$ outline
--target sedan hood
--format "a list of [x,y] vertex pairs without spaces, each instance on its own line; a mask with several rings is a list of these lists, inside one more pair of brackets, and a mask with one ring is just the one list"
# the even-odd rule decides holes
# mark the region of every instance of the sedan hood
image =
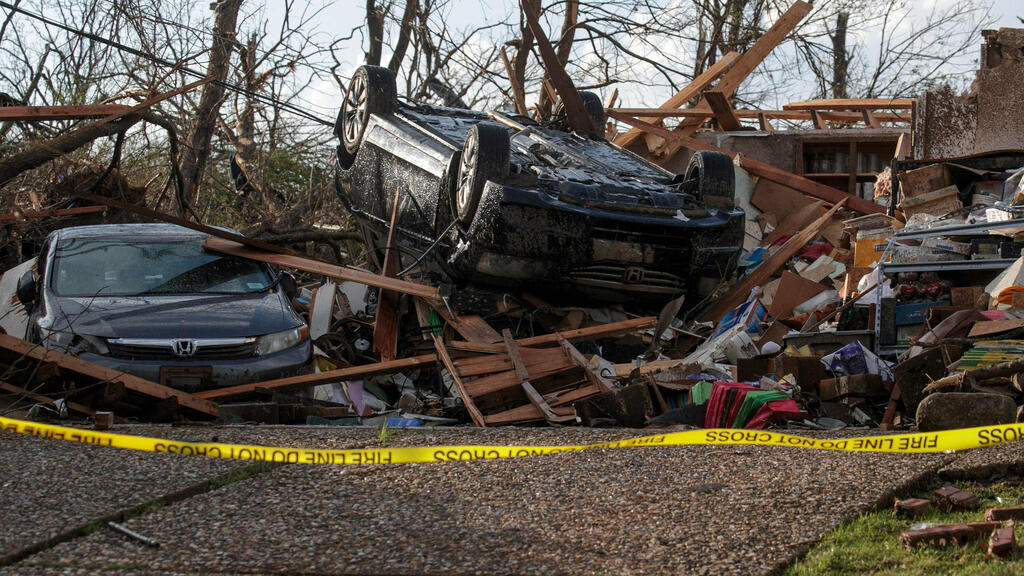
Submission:
[[256,336],[286,330],[298,326],[299,322],[287,308],[278,293],[265,293],[234,295],[189,295],[92,298],[56,297],[51,301],[53,305],[49,312],[52,322],[50,329],[106,338],[223,338]]

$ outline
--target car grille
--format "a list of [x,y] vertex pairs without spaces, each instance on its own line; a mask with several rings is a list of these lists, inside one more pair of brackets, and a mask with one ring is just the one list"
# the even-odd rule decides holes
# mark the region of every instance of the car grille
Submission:
[[692,245],[694,238],[694,231],[688,230],[681,230],[677,228],[652,226],[645,223],[619,222],[602,222],[593,226],[592,231],[592,238],[620,242],[636,243],[649,246],[667,248],[675,250],[688,250]]
[[147,346],[127,344],[108,343],[108,348],[112,357],[131,360],[163,360],[174,359],[178,360],[227,359],[237,359],[255,356],[256,348],[256,341],[239,344],[223,345],[198,346],[194,354],[190,356],[179,356],[175,354],[170,346]]
[[684,289],[684,284],[681,278],[673,274],[641,267],[614,265],[594,265],[574,270],[567,275],[568,279],[578,284],[597,287],[618,289],[632,292],[673,294],[680,292]]

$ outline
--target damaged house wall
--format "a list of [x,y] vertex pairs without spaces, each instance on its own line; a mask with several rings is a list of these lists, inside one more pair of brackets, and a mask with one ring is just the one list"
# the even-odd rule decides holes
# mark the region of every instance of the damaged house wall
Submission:
[[1001,28],[997,31],[984,31],[985,42],[981,48],[980,68],[968,94],[956,95],[947,85],[927,92],[918,97],[914,120],[914,141],[913,152],[915,158],[944,158],[962,156],[988,151],[1024,148],[1024,133],[1019,129],[1024,123],[1024,110],[1019,105],[1024,99],[1024,85],[1020,80],[1024,72],[1024,29]]

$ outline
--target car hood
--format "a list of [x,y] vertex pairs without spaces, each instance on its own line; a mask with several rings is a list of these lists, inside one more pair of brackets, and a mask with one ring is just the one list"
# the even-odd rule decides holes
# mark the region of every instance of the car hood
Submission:
[[258,336],[297,327],[300,323],[276,292],[239,295],[208,295],[80,298],[72,297],[57,297],[52,300],[50,329],[106,338],[217,338]]

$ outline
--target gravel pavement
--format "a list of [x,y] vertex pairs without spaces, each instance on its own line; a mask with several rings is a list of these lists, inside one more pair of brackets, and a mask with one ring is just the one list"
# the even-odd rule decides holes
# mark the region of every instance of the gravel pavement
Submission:
[[[353,467],[294,465],[277,467],[129,519],[125,525],[162,544],[154,550],[106,529],[64,542],[1,569],[0,574],[438,574],[766,574],[783,566],[829,529],[856,516],[919,478],[958,464],[968,456],[839,453],[779,447],[718,446],[642,448],[580,452],[511,460]],[[243,464],[184,456],[145,454],[22,437],[0,432],[0,471],[4,479],[1,542],[5,549],[48,534],[33,527],[42,516],[49,526],[73,523],[228,471]],[[179,439],[325,448],[379,447],[379,431],[356,428],[239,427],[132,427],[119,431]],[[637,436],[639,431],[575,429],[460,429],[396,432],[387,445],[487,444],[555,444],[592,442]],[[1012,446],[1020,457],[1020,443],[965,453],[976,460],[968,468],[1006,459]]]

